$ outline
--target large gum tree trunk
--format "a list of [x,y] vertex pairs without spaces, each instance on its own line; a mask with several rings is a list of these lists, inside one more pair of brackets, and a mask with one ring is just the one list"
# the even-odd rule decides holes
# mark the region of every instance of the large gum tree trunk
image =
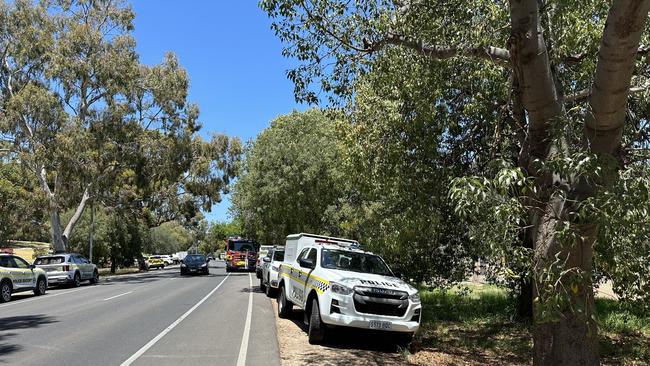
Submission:
[[60,219],[59,209],[50,202],[50,216],[51,234],[51,238],[55,253],[61,253],[66,251],[66,242],[64,241],[63,232]]
[[[558,209],[564,211],[564,203],[553,199],[549,203],[548,210],[536,224],[535,257],[535,279],[534,296],[539,300],[535,302],[535,321],[533,331],[533,364],[562,366],[577,365],[599,365],[599,359],[597,326],[594,315],[594,300],[591,275],[593,262],[593,243],[597,228],[593,225],[572,225],[570,230],[575,230],[578,240],[568,245],[559,243],[555,237],[558,224],[554,211]],[[560,309],[554,308],[553,297],[560,294]],[[560,264],[556,272],[552,264]],[[564,275],[559,274],[566,270]],[[553,274],[549,275],[550,270]]]
[[[588,222],[571,222],[576,206],[570,202],[579,202],[595,194],[594,183],[584,179],[579,182],[566,182],[548,174],[537,172],[533,163],[536,158],[545,161],[557,154],[566,154],[551,145],[548,133],[552,122],[558,123],[564,115],[564,109],[555,85],[539,20],[539,4],[537,0],[510,0],[512,29],[511,46],[512,65],[521,85],[522,99],[528,118],[528,130],[521,156],[528,165],[523,165],[529,175],[535,177],[540,191],[540,203],[531,209],[534,256],[534,294],[537,300],[534,305],[533,353],[534,365],[599,365],[597,326],[594,319],[594,303],[592,277],[593,249],[599,227]],[[588,151],[600,155],[618,155],[625,119],[627,97],[634,68],[635,57],[650,7],[650,0],[614,0],[608,15],[599,50],[597,67],[589,102],[591,107],[585,119],[585,140]],[[558,230],[567,225],[575,240],[558,239]],[[564,190],[565,195],[552,194],[557,189]],[[615,172],[618,166],[609,166],[610,172]],[[568,196],[572,200],[566,201],[563,196]]]

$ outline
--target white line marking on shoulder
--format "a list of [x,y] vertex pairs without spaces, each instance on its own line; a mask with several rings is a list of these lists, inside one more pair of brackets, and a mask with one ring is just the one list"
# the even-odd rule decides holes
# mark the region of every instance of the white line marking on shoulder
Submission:
[[239,356],[238,357],[237,366],[244,366],[246,361],[247,351],[250,331],[253,300],[253,296],[252,277],[249,272],[249,300],[247,314],[244,326],[244,331],[240,348]]
[[213,294],[215,293],[228,278],[230,275],[229,273],[213,290],[204,297],[196,304],[151,340],[120,365],[121,366],[128,366],[130,365],[149,349],[153,346],[168,333],[172,330],[194,311]]

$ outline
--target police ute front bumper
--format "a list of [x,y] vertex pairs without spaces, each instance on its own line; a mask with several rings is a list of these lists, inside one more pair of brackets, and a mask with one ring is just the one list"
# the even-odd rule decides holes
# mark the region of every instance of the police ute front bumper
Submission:
[[371,296],[366,293],[355,291],[347,296],[329,291],[322,298],[326,303],[320,305],[322,322],[332,326],[341,326],[386,331],[412,333],[417,331],[420,325],[422,308],[420,302],[412,301],[407,295],[405,299],[395,298],[394,299]]

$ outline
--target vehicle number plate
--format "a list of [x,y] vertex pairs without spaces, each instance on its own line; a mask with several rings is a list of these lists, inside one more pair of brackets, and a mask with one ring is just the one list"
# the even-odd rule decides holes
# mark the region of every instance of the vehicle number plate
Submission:
[[369,322],[369,328],[372,329],[381,329],[386,330],[391,329],[392,325],[392,323],[387,321],[382,321],[372,320],[370,321]]
[[197,270],[195,269],[190,269],[191,272],[195,272]]

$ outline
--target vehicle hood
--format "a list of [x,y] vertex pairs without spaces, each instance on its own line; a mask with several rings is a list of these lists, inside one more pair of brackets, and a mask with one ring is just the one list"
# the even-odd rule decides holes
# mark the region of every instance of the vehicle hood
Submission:
[[187,262],[186,261],[185,266],[193,268],[199,268],[206,264],[205,262]]
[[375,287],[388,289],[405,291],[410,295],[418,292],[417,289],[397,277],[355,272],[351,272],[339,270],[332,270],[326,269],[324,273],[327,279],[331,282],[337,282],[351,288],[358,286]]

